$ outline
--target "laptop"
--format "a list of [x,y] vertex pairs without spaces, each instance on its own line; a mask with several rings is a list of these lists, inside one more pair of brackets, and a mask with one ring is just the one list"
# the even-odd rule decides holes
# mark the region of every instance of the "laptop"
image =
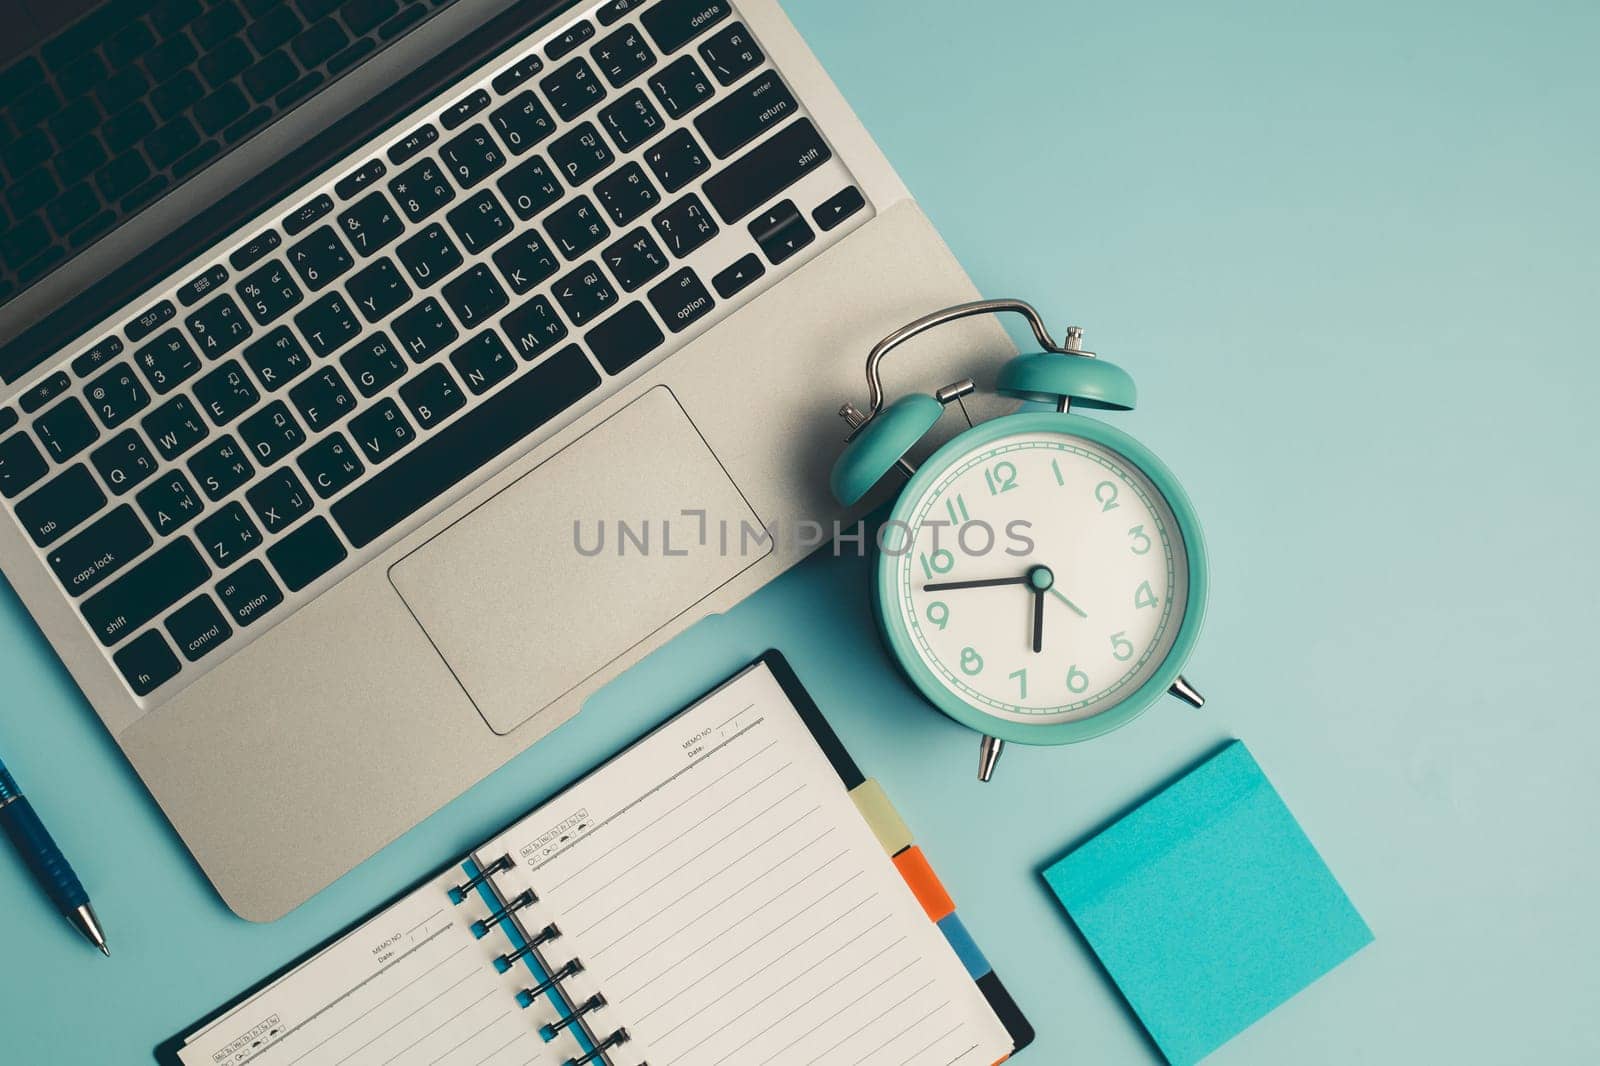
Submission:
[[[0,319],[0,568],[229,907],[252,921],[278,918],[570,718],[599,687],[699,619],[727,608],[807,555],[842,513],[828,496],[828,470],[843,441],[840,402],[861,397],[864,353],[886,332],[931,309],[975,297],[971,284],[775,0],[619,0],[501,4],[467,0],[180,0],[92,5],[3,0],[9,24],[32,28],[0,75],[6,181]],[[1012,347],[993,323],[966,321],[919,342],[888,388],[932,390],[996,364]]]

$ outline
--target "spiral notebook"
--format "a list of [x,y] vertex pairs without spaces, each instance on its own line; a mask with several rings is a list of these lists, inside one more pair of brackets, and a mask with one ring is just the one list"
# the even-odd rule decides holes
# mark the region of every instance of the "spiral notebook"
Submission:
[[1033,1032],[959,920],[952,902],[877,783],[863,777],[780,654],[772,652],[452,866],[156,1051],[160,1062],[182,1066],[695,1066],[992,1066],[1031,1041]]

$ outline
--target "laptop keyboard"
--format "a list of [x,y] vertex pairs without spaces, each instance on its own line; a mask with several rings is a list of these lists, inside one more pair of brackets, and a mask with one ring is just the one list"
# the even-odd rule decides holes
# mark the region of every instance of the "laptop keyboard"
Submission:
[[453,0],[111,0],[0,72],[0,167],[5,177],[0,216],[0,304],[168,191],[239,144],[319,88],[410,31]]
[[853,180],[728,0],[613,0],[522,42],[348,157],[85,337],[0,412],[0,495],[134,696],[153,702],[210,669],[475,484],[819,252],[871,214]]

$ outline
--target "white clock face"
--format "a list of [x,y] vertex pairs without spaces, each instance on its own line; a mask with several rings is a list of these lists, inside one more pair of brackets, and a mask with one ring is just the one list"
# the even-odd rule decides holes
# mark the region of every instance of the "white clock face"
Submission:
[[1133,693],[1161,665],[1181,628],[1188,592],[1188,562],[1173,510],[1148,477],[1119,453],[1081,437],[1030,431],[983,444],[956,459],[917,497],[896,510],[908,527],[887,531],[884,544],[894,570],[895,606],[918,657],[951,694],[983,713],[1010,721],[1042,724],[1080,720],[1106,711]]

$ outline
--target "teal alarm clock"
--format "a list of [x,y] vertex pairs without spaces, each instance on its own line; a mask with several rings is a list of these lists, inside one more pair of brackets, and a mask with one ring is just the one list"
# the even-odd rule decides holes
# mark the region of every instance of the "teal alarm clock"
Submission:
[[[1005,743],[1062,744],[1085,740],[1126,724],[1168,692],[1199,708],[1204,699],[1181,674],[1200,631],[1207,594],[1206,554],[1199,521],[1187,495],[1165,463],[1131,436],[1079,410],[1131,410],[1137,393],[1129,373],[1081,348],[1081,329],[1069,328],[1064,343],[1053,342],[1035,308],[1020,300],[990,300],[958,305],[920,318],[879,341],[867,358],[868,411],[847,403],[839,411],[851,429],[830,484],[839,502],[852,506],[895,470],[907,478],[879,534],[872,598],[883,639],[905,674],[934,707],[983,735],[978,777],[989,781]],[[931,430],[946,406],[976,389],[971,379],[884,405],[880,365],[890,351],[920,333],[961,317],[1013,311],[1025,316],[1044,351],[1013,357],[999,372],[995,389],[1004,396],[1053,406],[1020,410],[968,427],[916,467],[907,455]]]

